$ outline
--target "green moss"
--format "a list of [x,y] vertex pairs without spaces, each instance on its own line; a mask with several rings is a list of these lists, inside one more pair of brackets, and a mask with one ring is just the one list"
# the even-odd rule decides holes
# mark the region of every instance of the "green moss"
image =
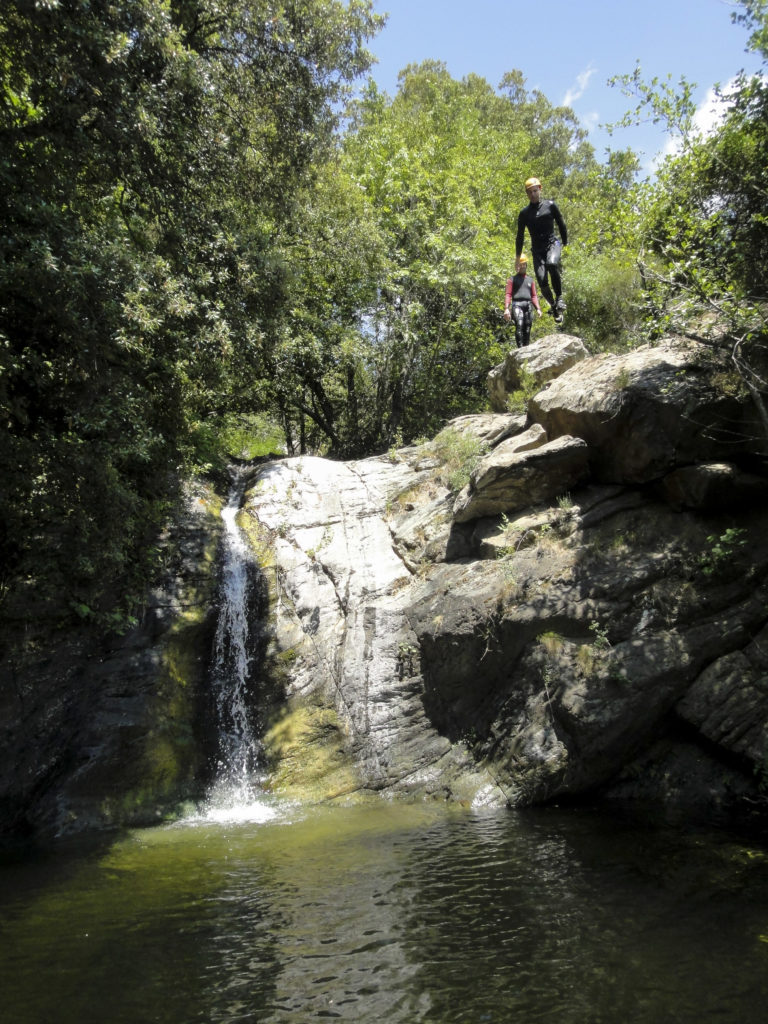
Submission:
[[168,809],[189,796],[201,766],[201,756],[196,731],[199,697],[205,681],[205,648],[209,640],[208,630],[199,625],[195,628],[177,626],[165,645],[152,716],[153,726],[136,746],[132,770],[123,777],[125,786],[121,793],[113,793],[103,802],[102,811],[106,820],[121,824],[156,820],[168,814]]
[[343,747],[341,727],[335,709],[325,705],[302,702],[293,704],[265,734],[264,743],[270,768],[270,787],[279,794],[305,802],[319,802],[342,798],[362,797],[361,784],[353,765]]
[[248,540],[249,545],[262,569],[271,568],[274,564],[274,555],[270,532],[246,506],[238,516],[237,524]]

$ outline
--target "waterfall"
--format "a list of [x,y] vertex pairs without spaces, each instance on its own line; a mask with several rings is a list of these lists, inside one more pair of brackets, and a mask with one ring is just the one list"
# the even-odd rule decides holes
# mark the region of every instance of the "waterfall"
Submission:
[[263,798],[259,768],[262,757],[262,747],[255,730],[253,688],[254,663],[257,659],[260,622],[253,612],[258,610],[254,585],[259,576],[259,567],[236,521],[245,491],[245,481],[242,477],[235,481],[226,506],[221,513],[225,528],[219,617],[215,637],[211,682],[218,727],[219,752],[216,776],[206,802],[206,817],[237,817],[250,819],[269,816]]

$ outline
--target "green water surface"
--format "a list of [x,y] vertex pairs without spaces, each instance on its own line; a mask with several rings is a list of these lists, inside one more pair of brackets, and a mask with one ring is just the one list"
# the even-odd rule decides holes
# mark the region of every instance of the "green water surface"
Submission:
[[30,859],[7,861],[0,871],[0,1013],[9,1024],[188,1024],[192,1022],[283,1024],[328,1020],[397,1024],[467,1022],[556,1022],[562,1024],[765,1020],[768,1006],[768,859],[764,847],[727,832],[634,820],[581,809],[473,812],[437,805],[381,805],[352,808],[274,809],[268,821],[193,822],[134,832],[105,849],[61,849]]

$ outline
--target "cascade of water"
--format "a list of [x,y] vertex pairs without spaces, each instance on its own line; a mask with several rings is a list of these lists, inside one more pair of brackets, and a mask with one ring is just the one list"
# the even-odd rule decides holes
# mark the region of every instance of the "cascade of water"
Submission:
[[261,793],[259,771],[262,749],[254,728],[252,702],[249,690],[251,683],[254,641],[251,631],[259,626],[249,621],[249,608],[253,603],[252,581],[259,568],[236,521],[245,489],[244,480],[238,480],[233,487],[226,506],[221,513],[225,526],[225,537],[219,618],[215,638],[212,677],[212,686],[219,728],[219,758],[217,776],[208,799],[208,813],[230,813],[259,803]]

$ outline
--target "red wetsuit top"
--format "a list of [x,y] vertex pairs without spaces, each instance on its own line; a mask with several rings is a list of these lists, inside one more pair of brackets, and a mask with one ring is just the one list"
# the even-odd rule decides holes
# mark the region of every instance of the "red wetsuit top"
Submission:
[[534,279],[524,274],[518,274],[507,280],[505,298],[505,309],[508,309],[512,301],[528,301],[532,302],[535,308],[540,311],[540,307],[535,283]]

